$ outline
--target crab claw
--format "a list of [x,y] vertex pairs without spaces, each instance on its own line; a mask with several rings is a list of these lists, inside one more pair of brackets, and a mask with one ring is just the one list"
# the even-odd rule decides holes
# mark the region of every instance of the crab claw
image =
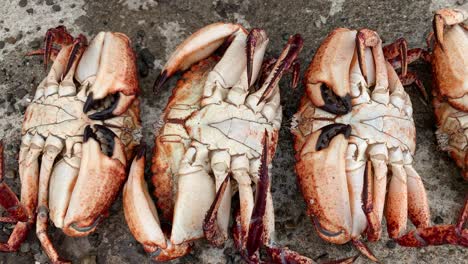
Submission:
[[73,236],[84,236],[94,231],[97,225],[105,214],[110,205],[115,199],[126,177],[126,166],[125,147],[116,134],[109,129],[101,125],[94,125],[94,132],[90,125],[85,128],[83,137],[82,154],[79,175],[72,193],[66,215],[64,221],[63,231],[67,234]]
[[342,124],[330,124],[316,131],[308,136],[305,143],[299,153],[298,161],[296,164],[296,170],[303,175],[298,178],[305,201],[310,202],[308,214],[312,217],[315,228],[320,236],[324,239],[333,243],[342,244],[348,242],[351,238],[351,215],[347,185],[347,178],[345,169],[345,157],[348,144],[348,139],[351,132],[351,126]]
[[[106,32],[100,32],[91,42],[89,46],[83,54],[74,76],[80,84],[88,87],[87,91],[87,96],[83,111],[87,113],[94,110],[89,116],[90,119],[97,120],[101,120],[120,115],[126,111],[134,101],[139,90],[135,60],[135,56],[131,48],[131,44],[129,38],[122,33]],[[100,108],[104,105],[104,109]]]
[[213,23],[199,30],[193,34],[178,46],[167,62],[162,71],[156,80],[153,87],[154,92],[157,92],[172,75],[179,71],[183,71],[187,69],[196,62],[208,57],[236,32],[240,30],[246,31],[243,27],[237,24],[225,23]]
[[123,191],[123,202],[125,218],[131,232],[136,240],[142,244],[146,252],[150,253],[151,257],[156,261],[165,261],[177,258],[187,254],[190,250],[190,244],[188,243],[177,245],[172,244],[166,237],[162,229],[156,208],[148,191],[148,188],[144,178],[145,154],[145,146],[140,146],[137,151],[131,166],[128,180],[125,185]]
[[307,94],[314,105],[334,114],[345,114],[351,111],[351,100],[349,82],[349,70],[355,51],[355,43],[356,31],[343,28],[338,28],[331,32],[317,51],[309,67],[306,72],[304,80]]
[[437,11],[434,17],[433,22],[433,30],[435,33],[435,39],[438,45],[443,49],[444,35],[444,27],[453,25],[461,23],[468,18],[468,11],[461,9],[442,9]]

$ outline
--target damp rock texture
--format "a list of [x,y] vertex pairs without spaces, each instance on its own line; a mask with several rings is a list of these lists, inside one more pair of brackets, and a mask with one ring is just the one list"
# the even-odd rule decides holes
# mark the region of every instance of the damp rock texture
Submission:
[[[324,37],[335,27],[368,28],[376,30],[387,44],[400,37],[406,37],[411,47],[425,47],[425,38],[430,31],[433,11],[439,8],[461,5],[463,0],[368,1],[352,0],[293,0],[289,1],[231,0],[190,1],[180,0],[108,0],[96,1],[74,0],[4,0],[0,6],[0,135],[5,145],[6,166],[5,181],[19,194],[20,186],[17,159],[20,141],[20,128],[25,108],[32,97],[35,89],[45,75],[41,57],[24,57],[27,52],[41,47],[44,34],[48,28],[64,24],[74,36],[83,33],[90,38],[100,31],[118,31],[127,34],[132,40],[137,55],[142,93],[141,100],[144,141],[152,147],[155,130],[161,126],[161,113],[176,81],[172,79],[158,96],[152,93],[152,84],[173,49],[194,31],[210,23],[224,21],[240,23],[248,28],[259,27],[265,29],[270,39],[267,56],[277,55],[291,34],[301,33],[306,43],[299,57],[304,70]],[[324,242],[316,234],[306,212],[306,207],[296,183],[292,135],[289,131],[291,118],[297,108],[298,98],[303,92],[302,86],[293,92],[289,87],[290,77],[281,80],[284,117],[277,154],[273,162],[272,187],[276,218],[276,242],[320,261],[352,256],[358,253],[351,245],[335,245]],[[407,87],[414,106],[414,114],[417,130],[417,148],[414,166],[422,177],[428,193],[433,223],[454,223],[468,189],[468,183],[464,182],[454,162],[437,148],[435,134],[435,121],[431,105],[424,103],[415,87]],[[121,195],[109,210],[109,215],[91,236],[79,238],[68,237],[54,227],[49,228],[50,235],[60,254],[76,263],[152,263],[149,257],[131,235],[124,220]],[[454,245],[416,249],[399,247],[385,234],[379,242],[367,243],[382,263],[467,263],[468,250]],[[172,263],[240,263],[241,259],[230,240],[221,248],[215,248],[202,240],[196,242],[191,254]],[[0,263],[48,263],[33,230],[24,245],[16,253],[0,253]],[[412,67],[418,72],[427,88],[431,87],[430,68],[422,63]],[[0,240],[5,242],[12,229],[12,224],[0,224]],[[371,263],[361,256],[355,263]]]

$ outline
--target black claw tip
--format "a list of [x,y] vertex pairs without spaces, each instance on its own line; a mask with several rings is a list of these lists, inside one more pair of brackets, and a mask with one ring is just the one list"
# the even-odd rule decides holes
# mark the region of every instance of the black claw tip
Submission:
[[[119,102],[120,95],[121,94],[117,93],[113,95],[114,99],[111,105],[105,109],[99,112],[96,112],[88,116],[90,119],[95,120],[103,120],[111,118],[116,116],[112,113],[116,108]],[[90,98],[92,98],[92,92],[89,95],[84,107],[85,109],[84,110],[89,110],[90,107],[98,103],[98,102],[102,100],[95,100],[91,99],[90,105],[92,105],[91,106],[87,105],[88,101],[90,101],[89,97]]]
[[[117,138],[117,135],[110,129],[105,126],[97,124],[94,126],[97,131],[97,132],[101,133],[102,137],[101,136],[102,141],[100,141],[101,145],[101,149],[106,155],[110,157],[113,155],[115,147],[115,138]],[[106,144],[109,148],[104,149],[102,145],[102,144]]]
[[87,125],[89,126],[86,126],[84,131],[83,138],[83,143],[86,143],[90,137],[91,138],[96,139],[96,135],[93,131],[91,127],[91,126]]
[[83,112],[86,113],[90,110],[91,110],[91,109],[95,102],[93,98],[93,92],[90,92],[85,103],[83,107]]
[[156,80],[153,86],[153,91],[154,93],[158,93],[162,87],[168,79],[169,77],[166,70],[165,70],[163,71],[162,71]]
[[321,95],[324,102],[324,105],[320,107],[324,110],[337,115],[342,115],[347,113],[351,111],[352,107],[351,102],[351,96],[348,94],[344,95],[346,96],[341,97],[334,93],[332,89],[328,88],[326,84],[322,84],[320,88],[321,90]]
[[350,125],[340,124],[331,124],[326,126],[321,129],[321,133],[317,141],[316,146],[316,150],[319,151],[323,149],[328,147],[330,142],[333,138],[339,134],[343,134],[348,139],[351,133],[351,127]]

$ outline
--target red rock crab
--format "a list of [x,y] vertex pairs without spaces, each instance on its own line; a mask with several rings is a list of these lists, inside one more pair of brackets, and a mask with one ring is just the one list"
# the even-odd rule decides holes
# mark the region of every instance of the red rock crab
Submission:
[[[301,100],[299,111],[294,117],[292,133],[295,135],[296,169],[299,184],[308,207],[308,212],[320,237],[330,242],[340,244],[352,241],[363,254],[376,261],[375,257],[360,240],[365,233],[369,241],[377,241],[381,235],[381,219],[385,215],[390,238],[399,238],[405,230],[408,217],[418,227],[428,227],[430,221],[428,204],[424,187],[420,177],[412,165],[415,148],[415,128],[412,116],[412,104],[393,68],[385,59],[381,41],[376,32],[366,29],[356,31],[343,28],[339,28],[330,33],[318,50],[305,75],[304,82],[306,94]],[[387,185],[387,178],[391,178]]]
[[[140,125],[139,116],[139,102],[136,96],[139,90],[134,55],[128,38],[123,33],[101,32],[88,44],[83,34],[74,39],[63,26],[48,30],[45,39],[45,48],[31,54],[43,54],[46,67],[51,56],[54,60],[48,75],[39,85],[32,101],[26,110],[22,128],[22,139],[19,156],[19,174],[21,182],[21,201],[2,179],[4,171],[3,162],[0,171],[0,205],[6,209],[8,216],[0,218],[0,221],[17,223],[8,241],[0,244],[0,251],[16,251],[26,238],[29,229],[36,223],[36,233],[44,250],[53,263],[64,262],[59,256],[47,234],[47,229],[49,220],[66,234],[72,236],[84,236],[94,231],[103,219],[127,177],[127,160],[138,141]],[[59,50],[54,44],[61,45]]]

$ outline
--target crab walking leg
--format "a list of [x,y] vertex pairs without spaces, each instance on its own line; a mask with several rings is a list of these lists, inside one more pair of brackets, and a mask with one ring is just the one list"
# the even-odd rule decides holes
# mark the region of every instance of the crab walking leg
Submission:
[[28,218],[28,222],[18,222],[8,240],[8,242],[0,244],[0,251],[16,251],[24,240],[26,239],[28,232],[35,220],[35,214],[37,203],[38,188],[39,166],[38,158],[42,151],[44,144],[44,139],[37,134],[32,137],[23,138],[22,147],[29,147],[26,154],[24,156],[24,160],[20,160],[19,167],[21,183],[21,203],[24,207]]
[[367,144],[364,140],[351,136],[349,140],[346,157],[346,174],[349,196],[352,223],[351,236],[353,243],[359,251],[373,261],[377,261],[377,259],[367,246],[359,239],[361,235],[372,223],[371,229],[375,228],[375,221],[368,223],[368,213],[364,211],[363,205],[367,204],[363,197],[363,193],[367,192],[365,184],[365,178],[367,175],[365,158],[364,157],[367,146]]
[[[256,186],[255,201],[251,217],[246,244],[247,255],[249,258],[255,255],[264,241],[266,228],[265,227],[266,213],[268,201],[268,195],[270,188],[270,180],[268,164],[268,155],[269,157],[268,149],[268,133],[265,131],[263,142],[263,146],[261,158],[261,164],[258,172],[259,176]],[[269,234],[266,236],[269,237]]]
[[[382,41],[376,32],[367,29],[363,29],[358,32],[356,36],[358,59],[362,74],[369,86],[375,85],[371,96],[374,101],[387,105],[389,101],[389,96],[388,81],[386,63],[382,49]],[[369,68],[374,68],[375,75],[368,74],[372,72]],[[370,47],[373,55],[367,54]]]
[[177,47],[177,48],[172,54],[165,65],[163,70],[155,82],[153,90],[158,91],[162,86],[172,75],[178,71],[183,71],[189,68],[192,64],[208,57],[236,32],[241,31],[246,31],[243,27],[237,24],[223,23],[215,23],[204,27],[193,34]]
[[49,183],[52,167],[57,156],[62,150],[64,146],[62,140],[56,136],[49,135],[45,141],[44,152],[42,156],[39,178],[39,183],[38,204],[37,213],[36,232],[37,236],[40,241],[42,246],[51,260],[55,262],[59,261],[59,256],[47,234],[47,229],[49,218],[48,216],[49,212],[48,205]]
[[208,74],[204,87],[203,94],[203,98],[200,105],[203,106],[214,103],[219,103],[224,98],[225,98],[229,88],[233,87],[240,79],[242,73],[246,71],[246,63],[247,57],[245,53],[246,51],[246,46],[247,34],[243,31],[237,31],[234,35],[234,39],[220,60]]
[[249,95],[246,100],[246,105],[255,112],[260,111],[264,106],[260,104],[265,100],[271,97],[272,92],[278,84],[283,74],[290,68],[297,57],[303,46],[303,40],[299,33],[290,37],[287,43],[268,76],[262,86],[259,90]]
[[277,118],[278,114],[278,110],[281,109],[280,95],[279,86],[276,86],[272,92],[271,96],[272,97],[265,102],[262,102],[260,106],[262,106],[261,112],[262,116],[266,118],[268,122],[272,122],[273,123],[275,118]]
[[15,223],[20,221],[25,223],[28,219],[28,216],[26,214],[26,210],[20,202],[17,196],[11,189],[4,181],[3,177],[5,172],[4,161],[4,146],[2,141],[0,141],[0,206],[4,208],[7,212],[8,216],[4,217],[0,217],[0,222],[11,222]]
[[[230,175],[228,174],[224,179],[217,190],[215,198],[212,204],[205,217],[203,224],[203,228],[204,234],[206,239],[216,246],[221,246],[227,238],[227,234],[224,233],[224,230],[220,230],[225,226],[219,226],[218,214],[221,205],[225,196],[229,184],[230,188]],[[225,218],[221,219],[224,220]]]
[[49,216],[51,220],[57,228],[63,228],[64,224],[64,219],[66,215],[71,196],[77,179],[78,177],[81,160],[81,144],[76,143],[74,147],[75,150],[73,156],[69,158],[65,157],[57,162],[52,173],[49,186],[49,209],[50,211]]
[[[211,166],[215,179],[216,193],[216,198],[209,210],[215,219],[210,219],[209,214],[207,214],[204,223],[204,228],[205,237],[215,245],[220,246],[228,237],[228,228],[230,217],[231,200],[232,192],[229,171],[230,170],[231,158],[227,150],[214,151],[211,160]],[[209,219],[208,224],[206,219]]]
[[[381,222],[383,215],[386,194],[387,180],[388,167],[387,166],[388,154],[388,150],[385,144],[375,144],[369,146],[368,151],[372,165],[374,175],[372,184],[373,188],[373,204],[374,210],[377,214],[379,223]],[[379,230],[379,234],[376,240],[378,240],[381,234]]]
[[407,222],[408,208],[407,176],[404,166],[403,154],[400,148],[395,149],[390,149],[389,157],[390,161],[390,166],[392,173],[392,178],[389,185],[385,210],[385,217],[386,215],[388,233],[391,238],[396,238],[400,236],[406,227]]
[[351,136],[349,140],[346,157],[346,171],[348,188],[350,197],[349,197],[351,209],[352,221],[352,231],[351,236],[357,240],[362,232],[366,229],[367,223],[366,216],[362,209],[362,194],[364,186],[364,175],[366,164],[363,158],[365,153],[366,145],[365,141],[352,136]]
[[390,95],[390,103],[401,111],[405,112],[407,116],[412,117],[413,111],[410,98],[407,93],[406,93],[398,75],[396,73],[392,68],[392,66],[388,63],[386,63],[387,70],[388,74],[389,87]]
[[59,84],[61,80],[65,73],[70,55],[73,49],[73,45],[68,45],[63,47],[58,54],[45,80],[43,94],[46,97],[57,93],[59,88]]
[[167,240],[161,227],[156,208],[148,191],[148,188],[144,178],[145,152],[145,147],[140,147],[132,163],[129,174],[129,178],[124,186],[123,193],[123,201],[125,218],[130,230],[137,241],[142,244],[146,252],[150,252],[154,261],[164,261],[176,258],[187,254],[190,249],[189,244],[185,243],[178,245],[174,245]]
[[171,242],[175,244],[180,244],[184,242],[203,237],[203,223],[205,216],[209,209],[215,197],[215,188],[213,180],[207,171],[208,163],[208,151],[207,146],[198,143],[194,143],[187,151],[181,163],[178,174],[178,187],[177,196],[175,204],[173,224],[171,238]]
[[412,165],[413,160],[410,153],[406,152],[404,154],[404,166],[407,176],[408,205],[408,215],[413,224],[418,228],[422,228],[430,226],[430,212],[428,204],[426,192],[421,178]]
[[[231,169],[234,179],[238,182],[240,205],[240,240],[243,244],[247,241],[245,239],[248,234],[250,222],[254,205],[254,200],[253,191],[251,186],[252,182],[251,178],[249,174],[249,159],[244,155],[232,157],[231,165]],[[242,248],[245,248],[245,245],[242,245]]]
[[372,167],[372,162],[367,160],[366,167],[364,173],[364,183],[362,195],[362,207],[367,219],[367,229],[366,233],[369,241],[376,241],[380,239],[381,233],[381,218],[379,218],[379,215],[373,204],[374,194],[374,184],[373,186],[374,177]]
[[[249,91],[251,84],[255,82],[260,73],[262,66],[264,54],[269,41],[266,34],[263,30],[259,30],[255,31],[251,31],[246,41],[255,41],[255,47],[253,47],[253,55],[248,55],[250,59],[247,59],[247,65],[243,72],[241,73],[239,81],[230,89],[226,97],[226,101],[235,105],[238,106],[244,103]],[[249,84],[248,75],[248,71],[249,65],[253,65],[251,67],[251,79]],[[247,47],[252,46],[252,43],[247,43]]]
[[440,245],[447,244],[460,245],[468,248],[468,229],[464,229],[464,225],[465,225],[468,218],[468,196],[466,196],[464,206],[461,211],[457,221],[457,225],[439,225],[428,227],[420,228],[413,230],[407,234],[397,239],[398,244],[403,246],[412,247],[419,247],[431,245]]

